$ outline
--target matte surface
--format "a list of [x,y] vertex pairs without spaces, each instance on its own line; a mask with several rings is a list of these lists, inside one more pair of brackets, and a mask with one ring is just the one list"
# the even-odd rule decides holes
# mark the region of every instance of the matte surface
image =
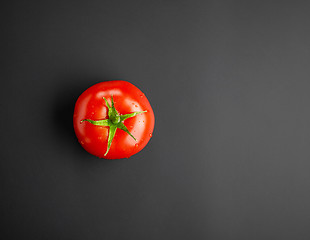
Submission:
[[[8,1],[2,8],[2,63],[0,97],[1,118],[0,131],[1,146],[0,163],[2,239],[69,239],[80,240],[115,239],[120,240],[185,239],[206,240],[310,239],[310,109],[310,66],[309,1],[186,1]],[[98,82],[112,79],[125,79],[138,86],[149,98],[156,116],[155,132],[152,139],[144,150],[129,160],[105,161],[92,156],[83,150],[75,138],[72,126],[72,114],[75,100],[88,87]]]

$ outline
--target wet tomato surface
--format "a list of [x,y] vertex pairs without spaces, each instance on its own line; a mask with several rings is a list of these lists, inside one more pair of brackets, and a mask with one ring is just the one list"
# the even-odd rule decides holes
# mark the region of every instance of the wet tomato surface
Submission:
[[74,112],[73,121],[74,129],[79,142],[86,151],[101,158],[112,159],[128,158],[142,150],[147,144],[152,136],[155,120],[152,108],[147,98],[142,91],[132,84],[126,81],[118,80],[112,80],[95,84],[83,92],[76,101]]

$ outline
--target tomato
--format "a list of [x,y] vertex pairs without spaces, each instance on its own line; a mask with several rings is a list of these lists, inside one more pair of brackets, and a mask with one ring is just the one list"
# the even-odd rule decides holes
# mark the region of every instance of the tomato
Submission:
[[127,158],[137,153],[143,149],[149,141],[152,136],[155,120],[152,108],[147,98],[142,91],[132,84],[126,81],[116,80],[98,83],[92,86],[82,93],[76,101],[73,118],[74,130],[79,142],[86,151],[101,158],[110,159],[114,159]]

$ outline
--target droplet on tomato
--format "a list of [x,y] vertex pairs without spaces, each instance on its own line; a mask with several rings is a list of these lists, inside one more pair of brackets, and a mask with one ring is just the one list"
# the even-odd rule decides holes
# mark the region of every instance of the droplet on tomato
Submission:
[[138,142],[136,145],[135,143],[135,147],[138,147],[139,146]]
[[149,136],[152,137],[152,133],[150,133]]

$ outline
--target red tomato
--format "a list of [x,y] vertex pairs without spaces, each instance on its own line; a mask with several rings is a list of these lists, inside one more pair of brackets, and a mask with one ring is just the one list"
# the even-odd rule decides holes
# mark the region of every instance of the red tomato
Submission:
[[79,142],[86,151],[101,158],[114,159],[127,158],[137,153],[144,148],[152,136],[155,120],[152,108],[146,96],[136,87],[127,81],[116,80],[103,82],[94,85],[89,88],[80,95],[75,105],[73,120],[74,129]]

